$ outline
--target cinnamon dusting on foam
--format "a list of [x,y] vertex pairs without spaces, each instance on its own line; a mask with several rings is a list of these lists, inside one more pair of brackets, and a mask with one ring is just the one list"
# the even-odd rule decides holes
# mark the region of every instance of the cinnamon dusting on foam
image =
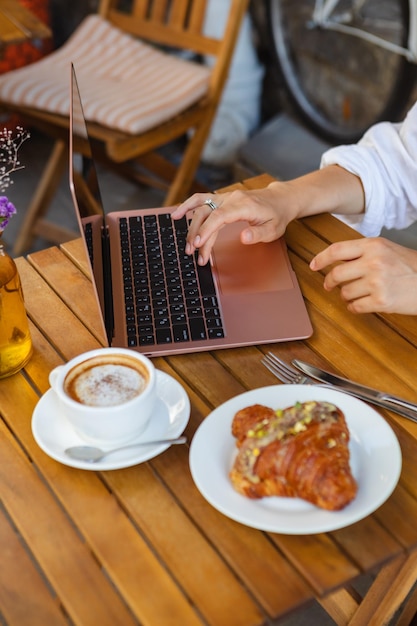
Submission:
[[130,359],[96,357],[74,367],[67,376],[65,383],[65,390],[73,399],[82,404],[90,406],[115,406],[125,403],[141,394],[147,386],[149,376],[145,368],[139,363]]

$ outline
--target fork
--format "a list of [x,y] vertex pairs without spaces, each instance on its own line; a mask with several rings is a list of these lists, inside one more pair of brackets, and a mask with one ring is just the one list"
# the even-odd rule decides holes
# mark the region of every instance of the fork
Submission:
[[320,384],[320,386],[329,386],[331,385],[321,384],[312,378],[307,376],[303,373],[302,373],[294,367],[283,361],[271,352],[267,352],[261,360],[262,364],[282,382],[286,384]]
[[355,391],[355,392],[326,383],[320,383],[316,380],[306,375],[287,363],[283,361],[271,352],[267,352],[261,360],[262,364],[282,382],[286,384],[307,384],[330,388],[360,399],[365,402],[369,402],[378,406],[397,413],[417,423],[417,417],[416,413],[400,406],[396,407],[392,404],[383,399],[374,399]]

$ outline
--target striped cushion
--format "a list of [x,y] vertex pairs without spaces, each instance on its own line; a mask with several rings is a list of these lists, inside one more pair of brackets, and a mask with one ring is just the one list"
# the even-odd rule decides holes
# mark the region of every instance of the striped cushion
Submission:
[[0,101],[32,107],[69,116],[70,61],[74,63],[84,107],[84,113],[87,120],[129,133],[134,134],[148,130],[171,118],[197,101],[207,92],[210,70],[205,66],[164,53],[122,32],[97,15],[90,15],[85,19],[67,42],[58,50],[36,63],[7,73],[0,76]]

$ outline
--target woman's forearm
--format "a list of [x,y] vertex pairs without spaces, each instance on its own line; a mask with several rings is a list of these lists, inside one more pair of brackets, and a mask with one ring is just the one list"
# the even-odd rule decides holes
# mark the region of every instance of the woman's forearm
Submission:
[[[288,187],[292,197],[293,218],[299,218],[322,213],[332,213],[350,215],[358,215],[364,212],[365,204],[364,191],[359,177],[336,165],[332,165],[285,183]],[[282,183],[277,181],[270,184],[269,188],[281,196],[279,189]]]

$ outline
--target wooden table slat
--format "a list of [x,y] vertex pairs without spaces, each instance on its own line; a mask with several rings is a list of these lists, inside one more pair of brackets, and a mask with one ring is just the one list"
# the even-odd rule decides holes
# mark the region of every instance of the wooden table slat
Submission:
[[103,327],[98,312],[97,303],[91,282],[87,277],[80,273],[71,261],[57,248],[51,248],[46,253],[29,255],[28,260],[54,291],[59,293],[66,306],[71,309],[78,319],[82,320],[101,345],[107,344]]
[[[99,343],[87,328],[84,322],[78,319],[71,310],[67,308],[62,300],[41,278],[29,264],[18,260],[17,264],[22,281],[26,307],[29,317],[37,327],[41,329],[51,345],[60,351],[63,357],[69,359],[81,352],[100,347]],[[30,292],[30,298],[26,297]]]
[[[28,554],[16,530],[12,528],[8,519],[4,512],[0,510],[0,542],[2,546],[2,566],[0,570],[0,603],[2,615],[10,626],[58,626],[67,626],[68,622],[40,572]],[[22,588],[26,591],[22,595]]]

